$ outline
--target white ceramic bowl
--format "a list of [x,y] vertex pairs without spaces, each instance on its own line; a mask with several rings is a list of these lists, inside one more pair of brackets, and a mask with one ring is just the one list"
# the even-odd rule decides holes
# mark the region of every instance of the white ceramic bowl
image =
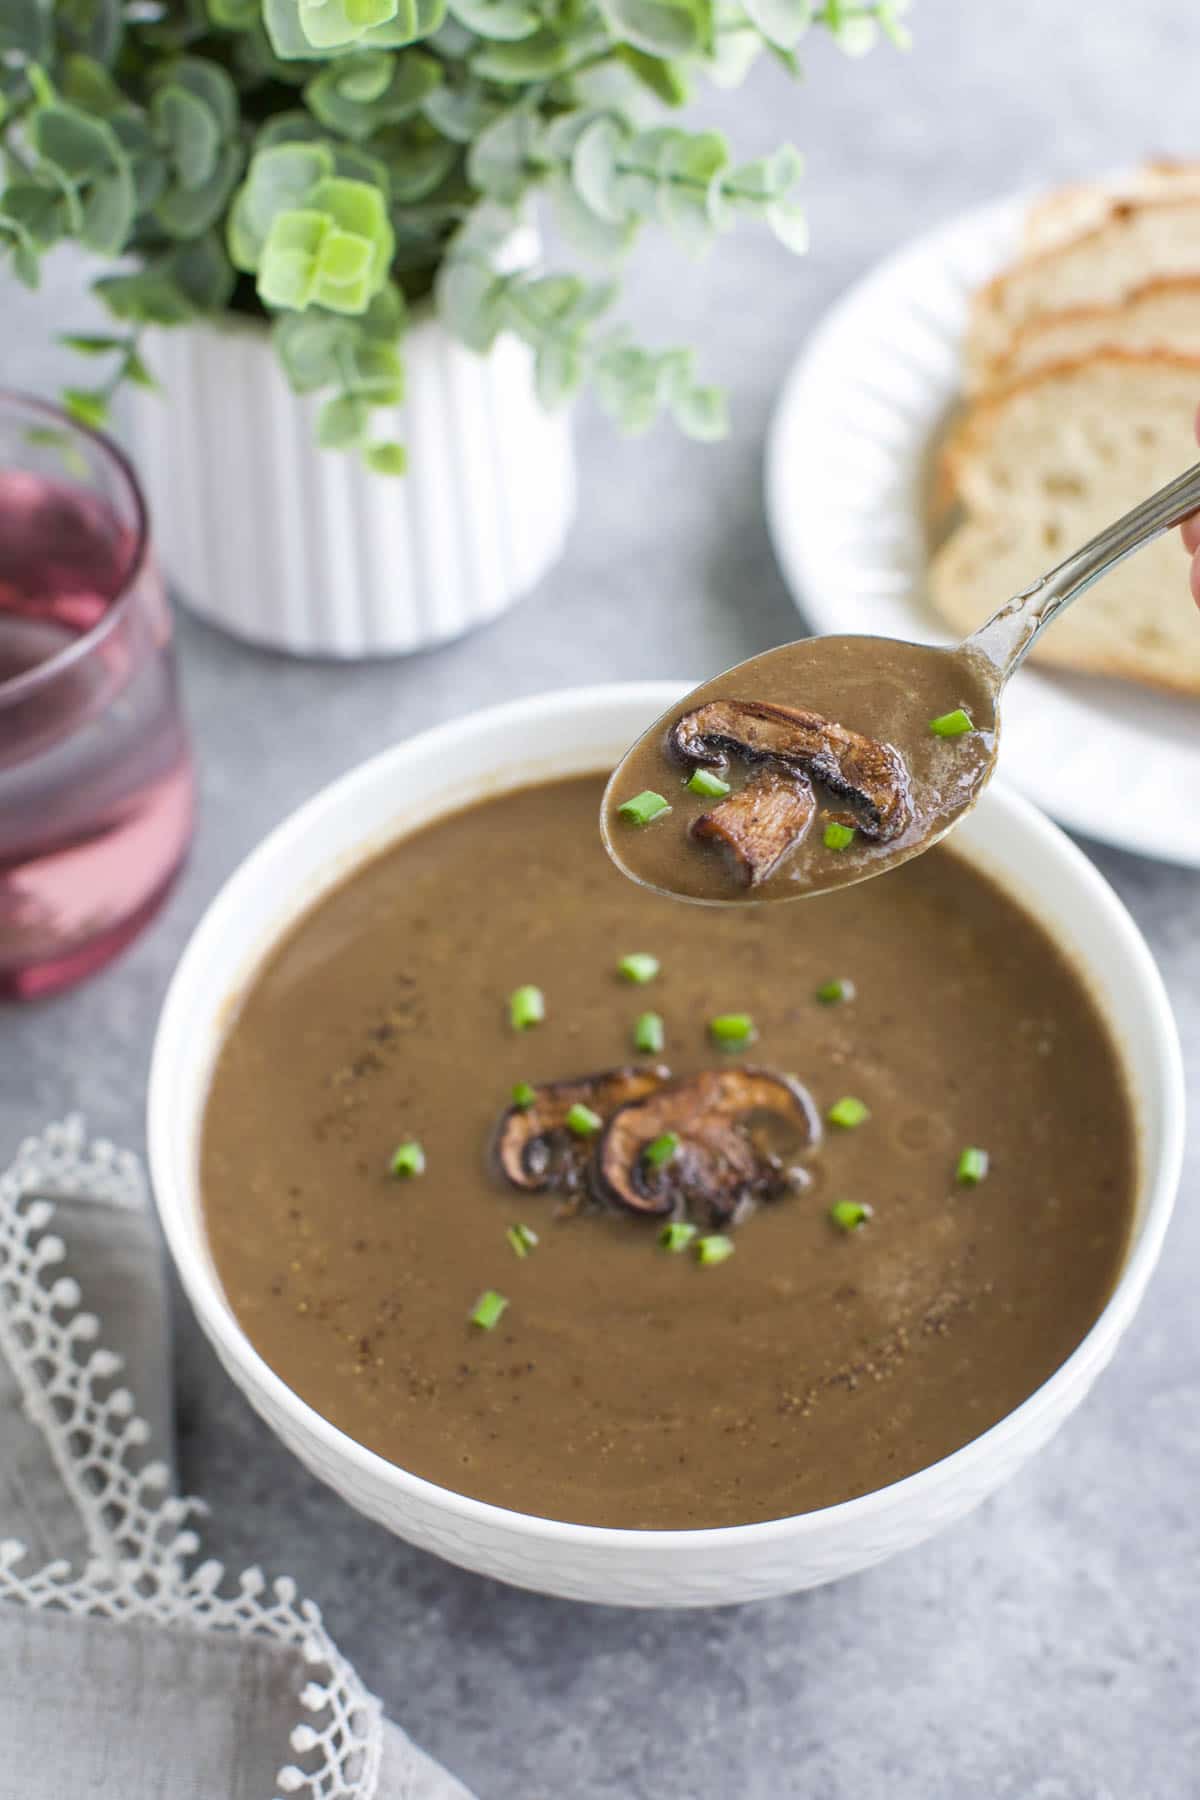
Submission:
[[670,1607],[727,1603],[786,1593],[858,1571],[928,1537],[988,1496],[1052,1435],[1087,1392],[1133,1316],[1161,1248],[1180,1169],[1185,1102],[1179,1048],[1169,1004],[1151,956],[1124,907],[1085,857],[1029,804],[994,784],[956,834],[956,843],[1003,882],[1070,950],[1102,999],[1121,1046],[1140,1117],[1143,1159],[1135,1232],[1118,1286],[1096,1325],[1060,1369],[1013,1413],[952,1456],[877,1493],[819,1511],[742,1527],[689,1531],[633,1531],[554,1522],[481,1503],[415,1477],[348,1438],[291,1391],[250,1346],[225,1298],[203,1233],[198,1176],[200,1122],[209,1081],[233,1001],[290,922],[364,857],[449,808],[546,774],[603,770],[682,691],[674,684],[630,684],[555,693],[478,713],[400,744],[325,789],[274,832],[236,872],[208,910],[183,956],[166,1001],[154,1050],[149,1097],[149,1146],[153,1181],[168,1243],[191,1301],[225,1368],[264,1418],[307,1466],[357,1508],[410,1542],[489,1576],[547,1593],[598,1602]]

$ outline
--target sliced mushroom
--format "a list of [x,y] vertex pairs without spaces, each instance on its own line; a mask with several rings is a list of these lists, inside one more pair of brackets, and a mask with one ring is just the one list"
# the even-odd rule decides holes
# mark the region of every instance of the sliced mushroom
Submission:
[[[596,1183],[603,1196],[633,1211],[656,1216],[694,1212],[713,1223],[727,1223],[744,1216],[758,1200],[779,1198],[794,1186],[789,1162],[815,1145],[820,1139],[820,1119],[809,1093],[795,1080],[747,1065],[711,1070],[667,1085],[616,1110],[602,1135],[596,1157]],[[674,1157],[658,1168],[648,1168],[644,1151],[667,1132],[680,1139]]]
[[805,835],[816,812],[816,798],[810,781],[796,771],[787,775],[768,770],[753,777],[742,789],[732,794],[692,822],[691,833],[695,838],[723,846],[728,852],[748,886],[763,882]]
[[670,1077],[670,1071],[662,1066],[620,1068],[592,1075],[541,1084],[534,1091],[534,1100],[526,1107],[512,1106],[502,1115],[495,1142],[495,1153],[501,1171],[513,1186],[530,1191],[560,1190],[571,1193],[581,1186],[597,1139],[573,1134],[565,1123],[572,1106],[583,1104],[605,1121],[622,1105],[639,1100],[660,1088]]
[[865,837],[885,842],[899,835],[911,820],[911,807],[908,771],[896,748],[848,729],[812,711],[759,701],[717,700],[686,713],[673,727],[669,740],[672,751],[684,761],[722,767],[730,754],[780,764],[820,783],[856,807],[856,823]]

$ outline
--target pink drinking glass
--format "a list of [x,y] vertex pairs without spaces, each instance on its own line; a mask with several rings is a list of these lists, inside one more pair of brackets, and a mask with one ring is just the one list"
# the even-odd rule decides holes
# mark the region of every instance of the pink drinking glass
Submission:
[[139,932],[165,896],[185,856],[193,825],[194,789],[189,743],[177,693],[170,608],[150,549],[146,511],[133,471],[116,446],[42,401],[0,392],[0,994],[24,999],[61,990],[102,967]]

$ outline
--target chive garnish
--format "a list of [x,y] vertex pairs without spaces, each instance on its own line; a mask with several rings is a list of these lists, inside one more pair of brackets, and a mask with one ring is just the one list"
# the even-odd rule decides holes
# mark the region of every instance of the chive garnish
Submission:
[[566,1115],[565,1122],[566,1128],[576,1136],[587,1137],[594,1135],[603,1126],[603,1119],[594,1111],[582,1103],[573,1103]]
[[674,1132],[668,1131],[663,1133],[646,1146],[642,1153],[642,1161],[650,1170],[659,1170],[673,1159],[679,1148],[681,1138]]
[[660,1245],[666,1250],[673,1253],[683,1252],[697,1236],[697,1226],[688,1222],[678,1221],[669,1223],[661,1229],[658,1239]]
[[421,1145],[415,1140],[409,1140],[400,1144],[393,1153],[390,1163],[390,1171],[393,1176],[399,1179],[413,1178],[424,1173],[426,1165],[425,1154]]
[[618,974],[625,980],[636,985],[646,985],[656,977],[660,970],[660,961],[651,953],[631,953],[622,957],[617,965]]
[[823,835],[824,846],[834,851],[843,851],[852,843],[856,834],[855,829],[832,819],[825,827]]
[[512,1104],[521,1110],[528,1110],[534,1103],[536,1099],[536,1090],[528,1081],[518,1081],[512,1089]]
[[472,1324],[486,1331],[492,1331],[499,1322],[509,1303],[507,1298],[494,1290],[485,1290],[479,1297],[474,1308],[469,1316]]
[[710,798],[719,798],[727,796],[731,791],[730,784],[708,770],[697,767],[692,773],[686,784],[689,790],[695,794]]
[[856,1230],[873,1217],[873,1208],[868,1204],[847,1200],[841,1200],[834,1203],[829,1210],[829,1215],[833,1223],[841,1230],[848,1233]]
[[974,730],[973,721],[967,712],[961,708],[958,708],[930,720],[929,728],[932,733],[941,737],[951,737],[965,734]]
[[696,1245],[696,1260],[702,1265],[715,1265],[727,1259],[734,1253],[735,1245],[729,1237],[717,1233],[700,1238]]
[[640,1015],[635,1023],[633,1037],[636,1050],[643,1054],[658,1054],[662,1052],[665,1042],[665,1032],[663,1019],[660,1014],[650,1011]]
[[506,1238],[517,1257],[524,1260],[530,1252],[539,1242],[538,1235],[534,1230],[523,1223],[517,1223],[506,1230]]
[[513,991],[509,999],[510,1020],[514,1030],[523,1031],[543,1022],[545,1018],[545,998],[541,989],[533,985],[524,985]]
[[845,1096],[829,1107],[826,1117],[829,1123],[843,1129],[853,1129],[865,1122],[870,1116],[869,1109],[861,1099],[853,1096]]
[[643,826],[671,811],[671,806],[664,796],[652,790],[645,790],[621,804],[617,809],[620,816],[635,826]]
[[822,984],[815,992],[816,1000],[825,1005],[832,1005],[852,1001],[855,997],[856,991],[853,982],[845,978],[837,978]]
[[976,1186],[986,1178],[989,1166],[989,1155],[986,1150],[976,1147],[968,1147],[963,1149],[959,1157],[956,1170],[956,1178],[959,1183],[969,1186]]
[[743,1013],[732,1013],[713,1017],[708,1022],[708,1031],[714,1043],[720,1048],[733,1051],[743,1047],[755,1039],[757,1032],[751,1015]]

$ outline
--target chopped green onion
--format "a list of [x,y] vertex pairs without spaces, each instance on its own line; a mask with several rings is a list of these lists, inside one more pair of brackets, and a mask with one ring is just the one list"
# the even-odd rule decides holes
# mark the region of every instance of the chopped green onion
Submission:
[[940,737],[952,737],[972,732],[974,728],[972,719],[964,709],[958,708],[930,720],[929,728],[932,733]]
[[751,1042],[758,1036],[751,1014],[736,1013],[715,1016],[708,1021],[708,1031],[715,1044],[725,1050],[738,1050]]
[[719,1264],[733,1255],[735,1248],[733,1241],[727,1236],[716,1234],[700,1238],[696,1245],[696,1254],[698,1262],[705,1266]]
[[623,803],[617,809],[620,816],[635,826],[643,826],[671,811],[671,806],[664,796],[652,790],[645,790]]
[[631,953],[622,957],[617,965],[618,974],[625,980],[636,985],[646,985],[656,977],[660,970],[660,961],[650,953]]
[[853,841],[856,834],[855,829],[840,822],[831,820],[824,828],[823,841],[828,849],[836,851],[846,850]]
[[642,1153],[642,1159],[646,1166],[652,1170],[659,1170],[673,1159],[679,1148],[681,1139],[675,1132],[667,1131],[659,1136],[646,1146]]
[[426,1165],[425,1153],[420,1143],[414,1140],[409,1140],[399,1145],[393,1153],[390,1164],[390,1171],[393,1176],[400,1179],[412,1178],[424,1173]]
[[509,1304],[507,1298],[494,1290],[486,1290],[480,1296],[470,1316],[470,1322],[483,1330],[490,1331],[496,1327]]
[[708,770],[698,767],[692,773],[686,784],[689,790],[695,794],[710,798],[719,798],[727,796],[731,791],[730,784]]
[[956,1179],[963,1185],[976,1186],[986,1178],[989,1166],[989,1155],[986,1150],[975,1147],[968,1147],[963,1149],[958,1160],[956,1171]]
[[582,1103],[574,1103],[570,1108],[565,1119],[566,1128],[575,1135],[581,1137],[590,1137],[601,1129],[604,1120],[597,1113]]
[[650,1011],[639,1016],[634,1027],[634,1044],[637,1051],[643,1054],[660,1054],[664,1048],[665,1038],[664,1022],[660,1014]]
[[841,1200],[834,1203],[829,1210],[829,1215],[833,1223],[848,1234],[856,1230],[873,1217],[873,1208],[868,1204],[847,1200]]
[[831,1105],[826,1115],[828,1122],[843,1129],[853,1129],[865,1122],[870,1116],[869,1109],[861,1099],[847,1095]]
[[849,979],[839,978],[824,983],[816,990],[815,997],[817,1001],[825,1005],[834,1005],[839,1003],[852,1001],[856,995],[855,985]]
[[528,1110],[534,1103],[536,1099],[536,1090],[528,1081],[518,1081],[512,1089],[512,1104],[521,1110]]
[[697,1235],[697,1226],[688,1222],[679,1221],[667,1224],[660,1231],[658,1239],[660,1245],[669,1252],[678,1253],[684,1250],[690,1245]]
[[541,989],[532,985],[525,985],[514,990],[509,999],[510,1018],[513,1030],[523,1031],[543,1022],[545,1017],[545,999]]
[[517,1257],[524,1260],[531,1249],[535,1247],[539,1241],[537,1233],[523,1223],[518,1223],[507,1229],[506,1238]]

